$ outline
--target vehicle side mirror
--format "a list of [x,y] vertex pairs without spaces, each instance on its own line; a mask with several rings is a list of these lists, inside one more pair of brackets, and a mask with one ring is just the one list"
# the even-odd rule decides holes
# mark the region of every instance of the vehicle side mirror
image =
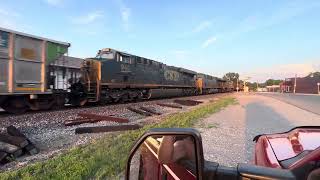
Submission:
[[159,128],[161,129],[152,129],[145,133],[135,144],[132,149],[128,158],[125,177],[126,180],[132,180],[141,179],[146,180],[153,179],[151,180],[176,179],[203,179],[203,168],[204,162],[202,144],[200,133],[193,129]]

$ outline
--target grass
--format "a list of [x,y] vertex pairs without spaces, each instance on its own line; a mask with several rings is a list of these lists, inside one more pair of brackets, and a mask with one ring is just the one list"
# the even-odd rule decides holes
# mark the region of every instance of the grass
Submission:
[[208,124],[208,122],[204,122],[201,120],[200,119],[199,124],[198,122],[195,126],[195,128],[202,128],[206,129],[217,128],[219,127],[219,124],[217,123],[212,123]]
[[126,163],[126,159],[133,144],[145,131],[151,128],[164,128],[177,127],[179,128],[192,127],[198,120],[218,111],[227,106],[236,103],[235,99],[230,97],[226,97],[214,102],[203,105],[201,105],[189,111],[172,114],[165,118],[160,122],[156,124],[146,126],[141,129],[133,131],[128,131],[119,135],[108,135],[85,146],[72,149],[68,152],[43,162],[39,162],[22,168],[17,170],[0,173],[0,179],[39,179],[43,180],[48,179],[105,179],[108,177],[116,178],[122,171],[123,173]]
[[219,126],[216,124],[208,124],[206,128],[209,129],[213,128],[217,128]]

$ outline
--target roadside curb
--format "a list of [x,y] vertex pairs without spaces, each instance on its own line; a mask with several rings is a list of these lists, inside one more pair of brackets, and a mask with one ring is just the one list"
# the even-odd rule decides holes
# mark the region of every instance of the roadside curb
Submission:
[[292,103],[282,99],[276,97],[268,96],[261,94],[262,95],[266,97],[269,97],[277,100],[288,104],[298,108],[305,111],[309,112],[313,114],[318,115],[320,116],[320,113],[314,112],[302,107],[296,105]]

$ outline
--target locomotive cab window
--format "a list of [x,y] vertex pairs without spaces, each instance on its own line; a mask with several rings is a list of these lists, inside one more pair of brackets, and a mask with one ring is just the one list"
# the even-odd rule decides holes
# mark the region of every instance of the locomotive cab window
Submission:
[[115,56],[113,52],[100,52],[97,56],[96,58],[105,59],[111,60],[114,59]]
[[142,64],[142,61],[140,57],[137,57],[136,59],[136,63],[141,64]]
[[131,62],[130,57],[128,56],[122,56],[122,60],[125,64],[126,63],[130,64]]
[[130,56],[130,64],[135,64],[135,60],[136,58],[132,56],[131,58]]

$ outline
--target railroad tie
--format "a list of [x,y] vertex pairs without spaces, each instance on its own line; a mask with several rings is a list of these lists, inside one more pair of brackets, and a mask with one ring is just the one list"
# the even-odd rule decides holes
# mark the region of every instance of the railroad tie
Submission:
[[80,113],[77,115],[84,118],[93,119],[99,121],[111,121],[121,123],[128,123],[129,121],[128,119],[117,117],[109,116],[101,115],[86,113]]
[[163,113],[160,113],[150,108],[141,106],[140,109],[141,109],[147,112],[157,115],[161,115]]
[[5,134],[0,134],[0,141],[10,144],[17,146],[21,148],[22,148],[26,147],[29,143],[26,138],[17,136],[13,136]]
[[7,159],[8,153],[1,151],[0,152],[0,164],[5,163],[6,163]]
[[15,136],[24,138],[28,141],[28,145],[25,147],[24,148],[29,154],[33,155],[39,153],[39,149],[22,133],[15,127],[11,125],[7,127],[7,133],[12,136]]
[[18,157],[22,155],[22,149],[17,146],[7,143],[3,142],[0,141],[0,151],[10,154],[11,154],[15,157]]
[[173,108],[182,109],[182,106],[173,104],[157,103],[157,105],[167,107]]
[[141,126],[137,124],[132,124],[134,125],[128,125],[110,126],[106,126],[88,127],[80,127],[75,129],[75,133],[77,134],[92,133],[108,132],[119,131],[133,130],[141,128]]
[[200,101],[190,100],[185,100],[177,99],[175,100],[174,101],[174,102],[185,106],[195,106],[201,103],[204,103]]
[[133,112],[146,116],[152,116],[153,114],[149,112],[140,110],[141,109],[137,109],[132,107],[127,107],[127,109]]
[[80,117],[74,120],[68,120],[64,122],[64,125],[67,126],[77,125],[87,123],[94,123],[102,121],[110,121],[120,123],[128,123],[129,121],[128,119],[116,117],[100,115],[85,113],[79,113],[78,116],[80,116]]

